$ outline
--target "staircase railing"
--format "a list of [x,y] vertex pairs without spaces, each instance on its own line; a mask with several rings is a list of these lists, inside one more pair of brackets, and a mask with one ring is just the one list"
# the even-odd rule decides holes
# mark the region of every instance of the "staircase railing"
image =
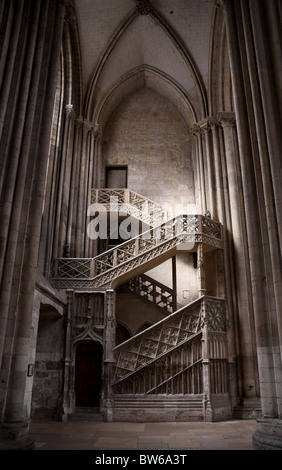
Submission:
[[156,280],[144,274],[139,276],[129,280],[126,284],[124,284],[117,289],[117,292],[124,293],[133,293],[139,297],[145,302],[153,305],[162,311],[170,314],[183,306],[177,303],[177,297],[176,292],[172,289]]
[[52,275],[50,281],[54,284],[56,288],[94,288],[104,286],[110,287],[113,281],[121,276],[129,273],[141,266],[146,267],[153,259],[157,265],[157,258],[161,258],[162,261],[170,256],[179,244],[184,243],[189,243],[191,250],[195,242],[201,242],[219,248],[223,248],[222,232],[220,223],[207,217],[200,215],[180,215],[129,240],[93,258],[58,258],[54,260]]
[[152,227],[159,225],[168,219],[168,213],[163,207],[151,200],[129,189],[122,189],[100,188],[98,189],[93,189],[92,194],[91,203],[95,205],[101,205],[106,208],[106,212],[116,212],[125,213],[138,219]]
[[224,299],[207,296],[203,296],[162,320],[156,324],[116,347],[113,351],[116,358],[116,366],[113,380],[114,394],[199,394],[204,393],[208,395],[214,391],[226,392],[227,388],[226,381],[226,303]]
[[198,395],[203,393],[202,366],[202,344],[201,342],[202,334],[200,330],[197,334],[191,336],[182,344],[158,358],[149,364],[129,375],[124,379],[114,383],[113,388],[115,395],[166,395]]
[[201,329],[201,325],[202,297],[182,308],[176,312],[163,319],[152,326],[123,343],[115,347],[113,351],[116,358],[116,366],[114,378],[114,383],[117,383],[133,373],[173,350],[186,342],[188,338],[198,333]]

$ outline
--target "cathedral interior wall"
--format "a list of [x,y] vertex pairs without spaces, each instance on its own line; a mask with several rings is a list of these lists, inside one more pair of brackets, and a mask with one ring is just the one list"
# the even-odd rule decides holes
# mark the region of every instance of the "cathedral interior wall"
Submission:
[[116,109],[112,114],[104,131],[103,158],[105,167],[119,165],[128,167],[128,188],[146,197],[163,206],[168,206],[173,216],[190,210],[192,214],[194,207],[194,183],[190,149],[189,129],[183,118],[174,106],[165,98],[151,89],[145,87],[128,96]]
[[[224,337],[224,355],[209,358],[207,336],[195,344],[203,353],[204,387],[209,395],[210,361],[214,361],[214,375],[222,368],[225,384],[224,397],[213,397],[216,408],[232,406],[233,416],[252,418],[261,412],[265,419],[281,419],[281,285],[281,134],[279,125],[281,120],[279,23],[282,9],[278,1],[199,0],[191,9],[188,1],[175,2],[175,12],[169,9],[167,1],[120,2],[117,12],[110,1],[110,22],[88,2],[22,1],[17,9],[14,2],[3,0],[0,9],[0,24],[4,39],[0,41],[0,147],[3,154],[0,179],[1,240],[0,339],[1,378],[0,383],[1,426],[4,438],[12,426],[16,437],[22,424],[27,436],[30,416],[55,416],[61,399],[61,416],[68,417],[72,398],[75,363],[75,345],[88,340],[103,346],[104,374],[103,405],[109,420],[113,419],[111,375],[114,367],[116,321],[134,335],[143,328],[160,320],[161,312],[130,294],[117,293],[117,312],[113,287],[130,273],[119,272],[116,284],[104,283],[102,293],[90,289],[98,262],[92,259],[98,251],[98,243],[87,237],[87,209],[91,203],[93,188],[105,188],[107,167],[127,167],[127,188],[167,208],[171,215],[200,214],[208,233],[197,233],[192,236],[207,236],[205,242],[198,241],[193,253],[170,250],[172,259],[156,266],[155,259],[168,259],[163,253],[145,259],[149,276],[176,291],[177,303],[184,306],[201,295],[221,297],[213,300],[217,312],[210,307],[211,323],[223,329],[211,341]],[[216,238],[208,211],[223,227],[223,249],[213,244],[212,251],[204,252],[204,244]],[[92,26],[100,17],[106,32],[87,49],[87,38],[98,33]],[[131,261],[139,256],[139,246],[132,243],[131,250],[123,254],[135,274],[141,272]],[[61,261],[61,285],[51,292],[50,279]],[[115,269],[117,258],[108,254],[105,271]],[[39,270],[47,297],[37,295]],[[82,291],[69,290],[62,285],[81,285],[81,275],[85,284]],[[200,376],[198,364],[193,378]]]
[[54,418],[57,412],[59,398],[61,393],[63,368],[64,346],[64,338],[65,334],[64,327],[64,320],[53,308],[41,306],[38,326],[36,352],[34,366],[34,373],[32,395],[32,401],[31,416],[35,418],[45,417]]

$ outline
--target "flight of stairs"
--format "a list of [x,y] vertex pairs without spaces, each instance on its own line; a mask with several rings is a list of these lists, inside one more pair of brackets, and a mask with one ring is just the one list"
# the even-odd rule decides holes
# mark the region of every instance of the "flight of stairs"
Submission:
[[[140,234],[93,258],[59,258],[54,260],[51,282],[57,289],[93,290],[110,289],[120,290],[124,286],[147,302],[153,302],[155,306],[166,310],[167,316],[157,323],[114,348],[113,353],[116,362],[114,367],[112,381],[114,414],[118,420],[131,420],[146,419],[156,419],[159,412],[159,420],[171,418],[176,420],[197,419],[207,419],[207,410],[211,405],[210,391],[214,390],[221,393],[224,401],[226,397],[226,386],[222,385],[226,373],[225,330],[225,301],[214,297],[202,296],[184,307],[178,308],[174,291],[143,274],[175,255],[178,249],[182,250],[195,251],[198,244],[204,244],[211,249],[223,249],[222,227],[219,222],[203,215],[181,215],[167,220],[167,214],[163,209],[145,198],[128,190],[93,190],[93,212],[101,204],[111,213],[116,212],[129,215],[146,224],[148,229]],[[212,332],[210,340],[207,335],[208,330]]]
[[[222,228],[219,222],[203,215],[188,214],[174,217],[157,225],[153,225],[147,230],[107,251],[93,258],[56,258],[53,263],[50,281],[53,286],[58,289],[64,289],[73,288],[78,289],[115,288],[135,277],[140,275],[162,263],[176,254],[177,250],[181,249],[193,251],[197,243],[203,243],[211,247],[222,249],[223,245]],[[135,217],[149,215],[138,207]],[[116,204],[108,210],[120,212],[120,205]],[[122,209],[126,212],[126,207],[132,207],[128,205]],[[131,211],[130,216],[134,217]],[[105,205],[105,210],[109,207]],[[151,212],[148,217],[152,217]]]

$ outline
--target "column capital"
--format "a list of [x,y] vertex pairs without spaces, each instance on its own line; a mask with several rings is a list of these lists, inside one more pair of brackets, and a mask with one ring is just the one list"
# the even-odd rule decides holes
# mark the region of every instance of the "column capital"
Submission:
[[208,117],[203,120],[198,122],[199,123],[194,124],[194,127],[193,126],[192,131],[192,133],[194,128],[199,134],[200,133],[205,133],[209,131],[209,130],[213,130],[219,123],[218,119],[214,117]]
[[191,134],[193,138],[197,139],[200,133],[200,129],[198,125],[196,124],[195,124],[191,127],[190,131],[191,129]]
[[71,117],[75,118],[75,113],[73,107],[73,105],[71,104],[65,105],[65,109],[64,107],[66,117]]
[[97,122],[94,126],[94,137],[98,140],[102,140],[103,138],[103,131],[101,127]]
[[221,112],[219,113],[218,114],[218,120],[223,128],[226,127],[235,127],[236,123],[235,113],[233,112]]

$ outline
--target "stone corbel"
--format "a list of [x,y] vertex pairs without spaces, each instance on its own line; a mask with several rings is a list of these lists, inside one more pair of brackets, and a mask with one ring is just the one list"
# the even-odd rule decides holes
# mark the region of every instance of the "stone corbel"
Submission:
[[199,128],[199,132],[204,134],[208,132],[214,128],[218,123],[218,121],[216,118],[212,117],[207,117],[207,118],[197,123],[197,127]]
[[96,123],[93,130],[95,139],[100,140],[104,139],[103,138],[103,131],[101,127],[98,123]]
[[200,129],[198,125],[196,124],[194,124],[192,128],[191,126],[191,133],[192,139],[193,137],[196,141],[197,140],[200,134]]

